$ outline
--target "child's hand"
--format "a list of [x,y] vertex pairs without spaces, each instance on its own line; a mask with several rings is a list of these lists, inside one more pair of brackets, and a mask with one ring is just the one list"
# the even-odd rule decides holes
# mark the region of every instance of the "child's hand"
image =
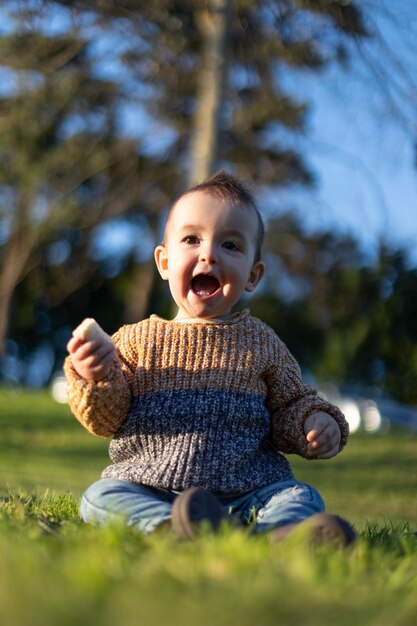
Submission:
[[336,455],[340,449],[341,434],[340,429],[336,421],[328,414],[321,411],[317,411],[308,416],[304,424],[304,430],[308,444],[308,456],[311,458],[327,459]]
[[73,366],[79,375],[86,380],[96,382],[102,379],[109,373],[111,364],[115,356],[115,350],[114,345],[109,336],[92,320],[88,320],[89,324],[84,328],[87,319],[74,332],[72,337],[67,345],[68,352],[70,353]]

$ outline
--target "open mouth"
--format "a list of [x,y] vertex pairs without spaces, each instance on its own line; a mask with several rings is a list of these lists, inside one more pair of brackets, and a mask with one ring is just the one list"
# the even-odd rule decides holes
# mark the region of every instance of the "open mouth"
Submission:
[[220,285],[219,281],[213,276],[208,274],[198,274],[192,279],[191,284],[191,288],[194,293],[199,296],[208,296],[213,294],[219,289]]

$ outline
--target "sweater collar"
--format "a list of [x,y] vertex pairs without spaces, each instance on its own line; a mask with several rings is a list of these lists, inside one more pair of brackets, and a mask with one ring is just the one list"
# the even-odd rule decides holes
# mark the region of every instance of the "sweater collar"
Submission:
[[151,320],[162,322],[169,324],[179,324],[183,326],[196,325],[217,325],[219,326],[235,324],[241,321],[246,318],[250,315],[250,310],[246,308],[247,309],[233,313],[224,319],[198,319],[200,318],[192,319],[179,319],[167,320],[153,313],[150,317]]

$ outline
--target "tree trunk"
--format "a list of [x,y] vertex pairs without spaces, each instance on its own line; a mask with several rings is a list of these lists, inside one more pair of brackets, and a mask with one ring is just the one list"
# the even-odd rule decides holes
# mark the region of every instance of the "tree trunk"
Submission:
[[230,0],[213,0],[197,12],[196,20],[203,40],[202,57],[202,67],[199,74],[199,82],[197,88],[197,99],[190,150],[191,165],[189,171],[188,187],[202,181],[211,174],[217,151],[219,112],[221,107],[226,71],[226,43]]
[[9,319],[11,306],[14,290],[22,277],[33,247],[31,237],[24,237],[22,233],[16,233],[10,237],[5,247],[4,253],[2,256],[2,266],[0,274],[0,360],[4,357],[5,353]]
[[5,355],[8,326],[9,314],[11,306],[11,302],[13,291],[13,289],[6,290],[2,288],[0,292],[0,364]]
[[125,304],[124,319],[124,323],[134,323],[144,319],[147,312],[149,302],[152,288],[153,288],[155,276],[155,265],[152,257],[149,262],[138,265],[130,282],[129,294]]

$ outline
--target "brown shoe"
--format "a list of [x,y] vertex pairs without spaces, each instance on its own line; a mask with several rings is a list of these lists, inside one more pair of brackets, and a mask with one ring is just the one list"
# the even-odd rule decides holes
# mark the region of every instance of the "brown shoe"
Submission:
[[289,537],[305,538],[310,545],[321,545],[325,544],[337,547],[346,547],[355,541],[356,534],[352,526],[345,520],[339,516],[323,513],[318,513],[296,524],[292,524],[274,529],[269,534],[271,541],[279,543],[285,540]]
[[215,532],[218,530],[221,522],[224,517],[223,509],[218,499],[208,491],[200,487],[192,487],[181,493],[174,501],[172,509],[172,517],[171,522],[173,531],[178,537],[186,539],[192,539],[196,533],[196,529],[204,523]]

